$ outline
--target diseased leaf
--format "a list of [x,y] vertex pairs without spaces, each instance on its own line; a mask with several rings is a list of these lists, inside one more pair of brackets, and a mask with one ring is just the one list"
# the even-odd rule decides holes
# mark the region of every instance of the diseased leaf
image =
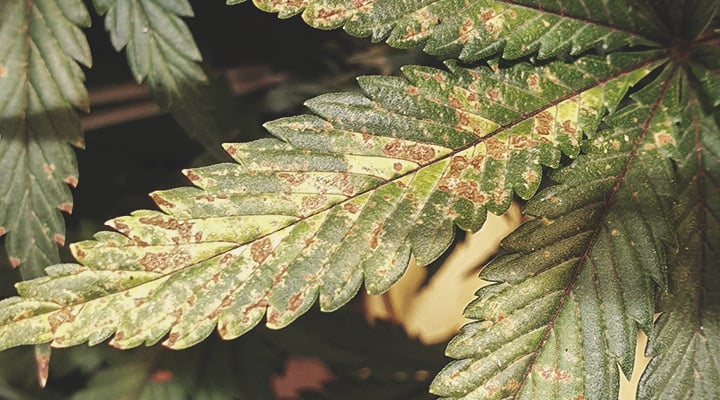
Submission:
[[[311,26],[323,29],[344,28],[349,34],[360,37],[370,37],[375,42],[385,40],[393,47],[406,48],[424,44],[427,53],[444,56],[459,53],[460,60],[473,61],[502,52],[504,58],[513,59],[536,53],[541,60],[567,52],[575,56],[593,47],[611,50],[630,45],[651,44],[647,34],[652,31],[646,22],[647,8],[631,0],[590,1],[562,0],[551,2],[536,0],[527,0],[514,2],[498,0],[303,0],[255,0],[256,6],[264,11],[278,13],[280,18],[287,18],[302,12],[303,19]],[[227,0],[227,4],[237,4],[245,0]]]
[[93,0],[96,9],[101,15],[105,15],[105,26],[109,33],[113,45],[118,52],[125,48],[129,65],[137,83],[146,82],[161,108],[170,112],[182,127],[219,159],[228,158],[222,151],[219,140],[228,130],[219,114],[219,96],[212,91],[208,78],[201,64],[202,57],[188,28],[180,17],[193,17],[193,11],[187,0]]
[[446,353],[459,361],[452,362],[437,376],[430,391],[449,399],[490,399],[509,398],[558,399],[617,399],[619,368],[627,377],[631,374],[638,327],[648,330],[652,326],[654,307],[654,283],[665,285],[665,244],[673,242],[673,231],[666,217],[674,196],[673,172],[670,157],[675,154],[677,103],[675,70],[668,67],[658,81],[632,96],[636,101],[605,120],[609,127],[597,133],[590,133],[586,153],[569,166],[552,175],[559,184],[543,191],[528,203],[525,212],[537,218],[525,223],[502,243],[506,253],[489,264],[480,275],[482,279],[498,283],[478,290],[478,298],[467,307],[466,317],[478,320],[465,326],[449,344]]
[[720,289],[720,240],[719,229],[720,201],[718,187],[720,180],[720,130],[715,119],[704,114],[695,93],[687,93],[681,134],[678,147],[683,157],[680,161],[678,170],[679,196],[672,211],[673,223],[677,227],[679,242],[677,248],[670,251],[668,256],[669,276],[668,290],[662,292],[658,311],[662,313],[656,323],[647,350],[647,354],[655,356],[644,373],[638,389],[638,398],[657,399],[705,399],[720,398]]
[[452,240],[454,222],[466,230],[478,230],[488,210],[501,214],[509,206],[513,191],[528,199],[539,186],[543,165],[557,167],[562,152],[571,157],[578,155],[580,134],[594,132],[606,110],[614,110],[629,88],[658,65],[656,52],[584,57],[571,64],[552,62],[535,68],[523,63],[505,69],[496,64],[468,70],[449,63],[450,72],[423,67],[404,68],[407,79],[380,77],[359,80],[368,97],[357,94],[322,95],[306,104],[321,117],[309,115],[283,119],[267,124],[270,131],[280,138],[226,146],[228,152],[239,161],[184,171],[197,188],[181,188],[151,195],[164,212],[140,211],[108,222],[121,233],[100,232],[95,241],[81,242],[71,248],[81,265],[57,265],[47,269],[48,277],[17,285],[21,297],[0,301],[0,348],[51,341],[54,346],[69,346],[87,341],[94,345],[116,334],[110,343],[122,349],[163,340],[167,347],[184,348],[200,342],[216,327],[223,338],[235,338],[255,326],[267,314],[267,326],[281,329],[310,308],[318,297],[322,310],[334,310],[351,300],[363,282],[370,293],[382,293],[402,275],[411,254],[423,265],[438,257]]
[[68,144],[83,147],[83,137],[76,109],[88,111],[88,98],[84,83],[84,75],[78,62],[90,67],[91,61],[89,48],[80,27],[89,25],[90,19],[82,0],[48,1],[7,0],[0,3],[0,235],[8,234],[5,242],[12,266],[22,265],[21,274],[25,279],[42,275],[44,267],[60,262],[57,245],[64,245],[65,231],[63,217],[59,211],[72,212],[72,198],[67,183],[74,187],[79,180],[74,152]]

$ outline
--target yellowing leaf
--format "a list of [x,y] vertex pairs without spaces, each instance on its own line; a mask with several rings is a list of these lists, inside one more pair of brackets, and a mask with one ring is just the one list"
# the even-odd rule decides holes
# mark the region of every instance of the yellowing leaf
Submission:
[[450,63],[451,72],[422,67],[404,68],[406,78],[369,77],[360,80],[366,94],[336,94],[321,96],[306,103],[321,117],[309,115],[278,120],[266,125],[279,139],[264,139],[245,144],[229,144],[225,149],[238,161],[184,171],[197,188],[182,188],[152,194],[162,211],[140,211],[108,222],[120,233],[98,233],[96,240],[74,244],[72,250],[81,265],[60,265],[48,269],[48,277],[17,285],[24,300],[13,298],[0,303],[0,347],[50,341],[55,346],[71,346],[85,341],[95,344],[112,336],[112,345],[123,348],[159,342],[171,348],[188,347],[204,339],[216,328],[224,339],[234,338],[254,327],[265,315],[270,328],[283,328],[318,301],[322,310],[333,311],[348,302],[364,283],[369,293],[385,292],[402,274],[412,253],[421,266],[434,260],[451,244],[454,223],[469,231],[480,229],[488,210],[501,214],[509,207],[513,190],[527,199],[538,189],[543,165],[557,167],[562,152],[571,157],[578,155],[580,134],[594,132],[606,110],[614,110],[630,86],[653,70],[656,52],[584,57],[571,64],[556,61],[536,68],[524,63],[507,69],[496,65],[469,70]]

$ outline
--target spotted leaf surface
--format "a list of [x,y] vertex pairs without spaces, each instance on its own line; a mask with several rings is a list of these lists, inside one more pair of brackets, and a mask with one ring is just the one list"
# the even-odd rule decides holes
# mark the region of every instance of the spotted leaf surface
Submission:
[[719,229],[720,201],[718,197],[718,184],[720,176],[720,129],[715,119],[705,114],[695,93],[687,93],[683,123],[683,133],[679,143],[679,150],[683,157],[679,163],[678,176],[680,192],[672,213],[674,225],[678,227],[678,240],[677,251],[670,252],[668,257],[669,277],[668,291],[663,292],[658,311],[662,313],[656,323],[646,352],[655,356],[644,373],[639,386],[638,398],[667,399],[681,398],[688,399],[708,399],[720,397],[720,355],[717,351],[720,346],[720,266],[718,262],[720,247],[717,234]]
[[214,153],[223,153],[217,138],[225,132],[219,113],[218,97],[211,90],[210,84],[201,64],[202,56],[196,45],[193,36],[181,17],[193,17],[193,10],[187,0],[93,0],[96,10],[105,17],[105,25],[113,45],[117,51],[125,49],[129,65],[135,79],[139,83],[146,82],[156,100],[162,109],[170,112],[183,128],[210,151]]
[[76,0],[58,1],[40,0],[34,1],[9,0],[0,2],[0,236],[6,235],[5,243],[12,266],[20,266],[23,278],[39,277],[46,266],[59,262],[58,246],[65,243],[65,228],[61,210],[68,213],[72,211],[72,198],[68,185],[74,186],[79,182],[75,156],[70,144],[83,147],[83,137],[76,109],[88,111],[88,98],[84,83],[84,75],[78,63],[88,66],[92,63],[85,37],[79,28],[90,24],[90,18],[82,1]]
[[57,265],[46,270],[50,276],[17,286],[22,297],[5,300],[0,308],[0,347],[50,341],[56,346],[68,346],[87,341],[93,344],[114,336],[111,343],[121,349],[164,340],[164,345],[178,349],[198,343],[216,328],[223,338],[235,338],[252,328],[266,315],[268,326],[281,329],[310,308],[317,298],[323,311],[335,310],[349,301],[364,283],[370,294],[383,292],[402,275],[412,254],[421,265],[436,259],[452,242],[454,223],[467,230],[479,230],[488,209],[499,214],[509,206],[513,190],[527,198],[539,187],[542,165],[557,167],[562,152],[571,157],[578,155],[580,134],[595,132],[605,110],[614,110],[628,88],[655,68],[654,52],[583,58],[572,64],[554,62],[536,68],[524,63],[510,68],[490,67],[466,69],[450,64],[451,72],[422,67],[405,67],[406,78],[370,77],[359,80],[367,96],[346,93],[320,96],[306,103],[316,114],[280,119],[266,126],[279,139],[262,139],[251,143],[225,145],[237,161],[184,171],[194,186],[151,194],[162,211],[140,211],[108,222],[118,232],[100,232],[95,240],[73,244],[72,251],[81,265]]
[[[254,0],[255,5],[262,10],[275,13],[281,18],[287,18],[299,13],[309,25],[323,29],[343,27],[351,36],[370,37],[375,42],[385,40],[393,47],[402,48],[424,45],[427,52],[434,55],[458,55],[461,60],[476,60],[501,52],[504,58],[513,59],[536,53],[541,58],[549,58],[567,51],[574,55],[595,47],[609,50],[628,45],[652,44],[650,30],[645,21],[647,10],[636,2],[626,0],[592,1],[561,0],[552,2],[536,0],[509,1],[504,0],[293,0]],[[239,3],[245,0],[228,0],[228,4]]]
[[498,283],[479,290],[477,299],[466,308],[466,316],[478,321],[467,324],[448,346],[446,353],[454,359],[436,378],[431,387],[432,392],[449,399],[523,398],[532,399],[617,399],[620,371],[630,377],[638,327],[649,330],[653,323],[655,284],[665,286],[665,244],[673,244],[673,227],[665,218],[675,196],[674,174],[670,158],[676,156],[677,78],[670,67],[657,81],[632,97],[637,101],[607,119],[608,129],[590,135],[587,152],[569,167],[560,170],[552,176],[559,184],[540,192],[527,206],[525,212],[536,217],[523,225],[502,242],[506,252],[487,266],[481,274],[481,278]]

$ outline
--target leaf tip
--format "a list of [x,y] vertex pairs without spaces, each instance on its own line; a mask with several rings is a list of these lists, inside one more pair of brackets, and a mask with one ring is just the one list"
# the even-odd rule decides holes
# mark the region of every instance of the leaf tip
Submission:
[[72,214],[73,208],[73,203],[62,203],[59,207],[61,211],[62,211],[68,214]]
[[78,179],[76,176],[70,175],[64,179],[65,182],[71,186],[71,187],[76,188],[78,184]]
[[9,257],[10,264],[13,269],[15,269],[21,264],[21,260],[15,257]]
[[59,246],[64,246],[65,242],[65,236],[60,234],[56,234],[58,233],[54,234],[53,239]]

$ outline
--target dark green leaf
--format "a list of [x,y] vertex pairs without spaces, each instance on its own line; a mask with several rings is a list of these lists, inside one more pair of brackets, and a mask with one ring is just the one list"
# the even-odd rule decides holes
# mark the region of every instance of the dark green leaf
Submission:
[[68,144],[83,147],[83,138],[76,109],[88,111],[88,98],[84,83],[84,75],[78,62],[90,67],[91,59],[86,39],[78,27],[90,25],[90,18],[81,0],[48,1],[3,0],[0,4],[0,189],[0,235],[7,234],[6,245],[12,266],[22,265],[21,274],[25,279],[42,275],[44,267],[59,262],[58,244],[64,244],[65,236],[64,222],[60,211],[72,212],[72,198],[68,185],[77,186],[78,174],[74,152]]
[[654,306],[654,283],[665,283],[665,243],[673,243],[673,229],[665,218],[674,196],[673,172],[669,157],[675,153],[677,96],[677,81],[669,67],[657,82],[634,95],[635,102],[606,119],[609,129],[590,135],[587,152],[569,167],[560,170],[552,177],[561,184],[546,189],[528,203],[525,212],[537,218],[524,224],[503,242],[506,253],[489,264],[481,274],[481,278],[498,283],[481,289],[476,300],[466,308],[466,317],[478,320],[465,326],[449,345],[446,354],[460,360],[449,364],[436,378],[430,390],[446,398],[461,399],[539,398],[544,399],[617,399],[620,370],[628,377],[632,370],[637,328],[649,329],[652,325]]

